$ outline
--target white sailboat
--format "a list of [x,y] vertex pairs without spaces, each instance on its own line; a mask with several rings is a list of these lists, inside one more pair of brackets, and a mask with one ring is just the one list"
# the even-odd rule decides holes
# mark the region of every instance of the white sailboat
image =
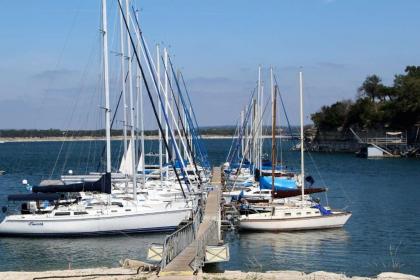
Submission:
[[[32,201],[27,203],[23,203],[20,213],[4,216],[0,224],[0,235],[24,235],[34,236],[112,234],[124,232],[150,232],[174,230],[182,220],[189,219],[195,202],[191,200],[170,201],[156,200],[146,200],[139,203],[136,191],[131,191],[132,199],[123,199],[111,194],[112,185],[111,166],[110,113],[108,71],[108,52],[106,0],[102,0],[103,67],[104,77],[106,139],[106,172],[98,181],[77,183],[66,185],[60,181],[50,186],[44,186],[34,187],[32,194],[9,196],[9,200],[20,201]],[[79,197],[72,201],[63,201],[57,192],[67,192],[74,191],[84,193],[84,191],[98,191],[106,194],[88,195],[82,201],[78,201]],[[131,170],[135,170],[134,146],[131,147],[132,166]],[[137,191],[136,172],[132,172],[133,185]],[[128,0],[126,0],[126,16],[129,17]],[[132,124],[135,119],[131,115]],[[127,149],[127,156],[130,151]]]
[[[317,229],[338,228],[343,226],[351,216],[350,212],[339,210],[333,210],[328,207],[324,207],[317,203],[310,201],[305,198],[304,187],[304,150],[301,148],[301,172],[298,180],[301,188],[301,199],[295,201],[291,204],[286,205],[276,204],[272,204],[270,212],[248,214],[240,216],[240,229],[244,230],[267,231],[285,231],[308,230]],[[300,103],[301,147],[303,146],[304,139],[303,126],[303,95],[302,72],[299,73],[300,89]],[[275,101],[276,91],[272,95],[273,108],[275,108]],[[274,176],[272,186],[274,187]],[[276,122],[273,121],[273,128]],[[275,115],[274,109],[272,114]]]

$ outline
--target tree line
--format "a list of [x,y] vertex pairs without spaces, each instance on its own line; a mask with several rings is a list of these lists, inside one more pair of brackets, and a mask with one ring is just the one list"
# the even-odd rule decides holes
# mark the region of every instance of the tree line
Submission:
[[[47,129],[43,130],[35,129],[2,129],[0,132],[0,138],[37,138],[60,137],[66,137],[70,138],[75,137],[90,137],[97,138],[105,136],[105,129],[95,130],[68,130],[66,131],[58,129]],[[233,135],[235,128],[233,127],[208,127],[200,129],[200,133],[203,135]],[[117,129],[112,129],[111,132],[111,136],[123,136],[123,130]],[[144,133],[147,136],[157,136],[159,131],[155,130],[145,130]]]
[[[60,137],[69,137],[67,138],[76,137],[88,137],[97,138],[105,136],[105,129],[95,130],[68,130],[66,131],[58,129],[48,129],[44,130],[32,129],[2,129],[0,132],[0,138],[37,138]],[[198,130],[201,135],[232,136],[233,136],[236,131],[236,127],[232,126],[219,126],[215,127],[203,127]],[[111,136],[123,136],[123,130],[117,129],[112,129],[111,132]],[[155,130],[147,130],[143,133],[147,136],[157,136],[159,131]],[[271,126],[264,126],[263,129],[265,135],[271,135]],[[281,130],[286,133],[290,133],[289,132],[288,128],[282,126]],[[292,127],[293,133],[296,133],[297,129],[296,127]],[[278,133],[280,133],[280,128],[278,128]]]
[[[0,137],[5,138],[36,138],[59,137],[105,137],[105,129],[95,130],[68,130],[66,131],[58,129],[47,129],[43,130],[33,129],[2,129],[0,132]],[[111,130],[111,136],[123,136],[123,130],[117,130],[113,129],[115,130]],[[153,135],[157,135],[157,130],[149,130],[144,132],[148,136]]]
[[324,106],[317,112],[311,115],[311,119],[319,130],[336,130],[352,128],[359,129],[391,129],[408,130],[420,122],[420,66],[406,66],[404,74],[395,75],[392,85],[387,86],[383,84],[381,78],[376,74],[368,76],[359,88],[357,92],[356,100],[342,100],[328,106]]

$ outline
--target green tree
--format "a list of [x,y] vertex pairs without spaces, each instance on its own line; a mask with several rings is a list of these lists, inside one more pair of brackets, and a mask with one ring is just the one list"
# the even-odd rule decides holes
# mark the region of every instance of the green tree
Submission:
[[311,119],[318,128],[323,129],[330,130],[334,130],[344,126],[346,122],[348,112],[351,107],[352,103],[351,99],[337,102],[330,106],[323,106],[320,111],[316,113],[311,115]]
[[358,90],[356,102],[337,102],[330,106],[323,106],[320,111],[312,115],[312,119],[315,125],[320,129],[329,130],[333,130],[339,127],[380,128],[388,127],[398,129],[411,129],[415,123],[420,122],[420,66],[407,66],[404,73],[395,76],[393,85],[389,86],[383,85],[379,76],[375,75],[371,75],[367,77]]
[[361,87],[358,88],[359,97],[364,98],[362,97],[367,97],[371,99],[374,102],[376,99],[383,100],[384,90],[385,87],[382,83],[381,78],[376,75],[371,75],[366,78]]
[[393,103],[389,105],[390,109],[393,113],[392,120],[392,125],[396,127],[402,128],[406,128],[411,126],[420,121],[420,66],[407,66],[405,70],[405,74],[397,75],[395,76],[393,89],[394,88],[396,98]]

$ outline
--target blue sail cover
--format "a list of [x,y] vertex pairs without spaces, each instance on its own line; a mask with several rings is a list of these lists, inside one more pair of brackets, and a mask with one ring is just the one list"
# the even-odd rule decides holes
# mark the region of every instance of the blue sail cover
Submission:
[[[280,177],[275,177],[274,180],[275,190],[277,191],[284,190],[297,189],[297,184],[296,180],[292,178]],[[270,176],[261,176],[259,180],[260,184],[260,189],[272,189],[272,177]]]
[[230,165],[231,170],[232,169],[236,169],[240,167],[243,168],[249,168],[251,166],[249,162],[243,162],[242,165],[239,163],[234,163]]
[[270,168],[272,168],[272,162],[269,160],[264,160],[263,159],[262,164],[263,169]]
[[[170,163],[164,164],[164,166],[172,166],[174,165],[175,167],[175,168],[179,169],[183,167],[182,164],[182,162],[178,159],[174,160],[174,161],[173,165]],[[184,159],[183,158],[184,166],[187,166],[189,163],[189,161]]]
[[332,213],[332,211],[325,208],[322,205],[318,204],[312,207],[313,208],[318,209],[324,217],[326,215],[331,215]]
[[[270,165],[265,165],[263,164],[261,169],[263,169],[261,170],[265,172],[270,171],[271,173],[272,169],[271,163],[270,161]],[[275,170],[279,171],[284,170],[288,167],[286,166],[280,165],[276,165]]]

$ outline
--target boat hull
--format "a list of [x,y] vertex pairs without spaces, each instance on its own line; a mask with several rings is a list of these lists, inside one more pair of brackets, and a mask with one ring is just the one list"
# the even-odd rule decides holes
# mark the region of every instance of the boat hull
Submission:
[[68,236],[91,235],[108,235],[126,233],[168,232],[175,230],[182,220],[190,218],[191,209],[178,210],[146,213],[135,213],[127,215],[107,215],[83,217],[72,216],[63,218],[61,217],[40,217],[32,218],[27,215],[19,215],[7,217],[0,225],[0,235],[15,236]]
[[289,231],[312,230],[320,229],[337,228],[343,227],[343,226],[351,216],[351,212],[343,212],[341,213],[336,213],[328,215],[312,217],[292,218],[281,218],[269,217],[262,219],[243,218],[240,222],[240,230],[263,231]]

